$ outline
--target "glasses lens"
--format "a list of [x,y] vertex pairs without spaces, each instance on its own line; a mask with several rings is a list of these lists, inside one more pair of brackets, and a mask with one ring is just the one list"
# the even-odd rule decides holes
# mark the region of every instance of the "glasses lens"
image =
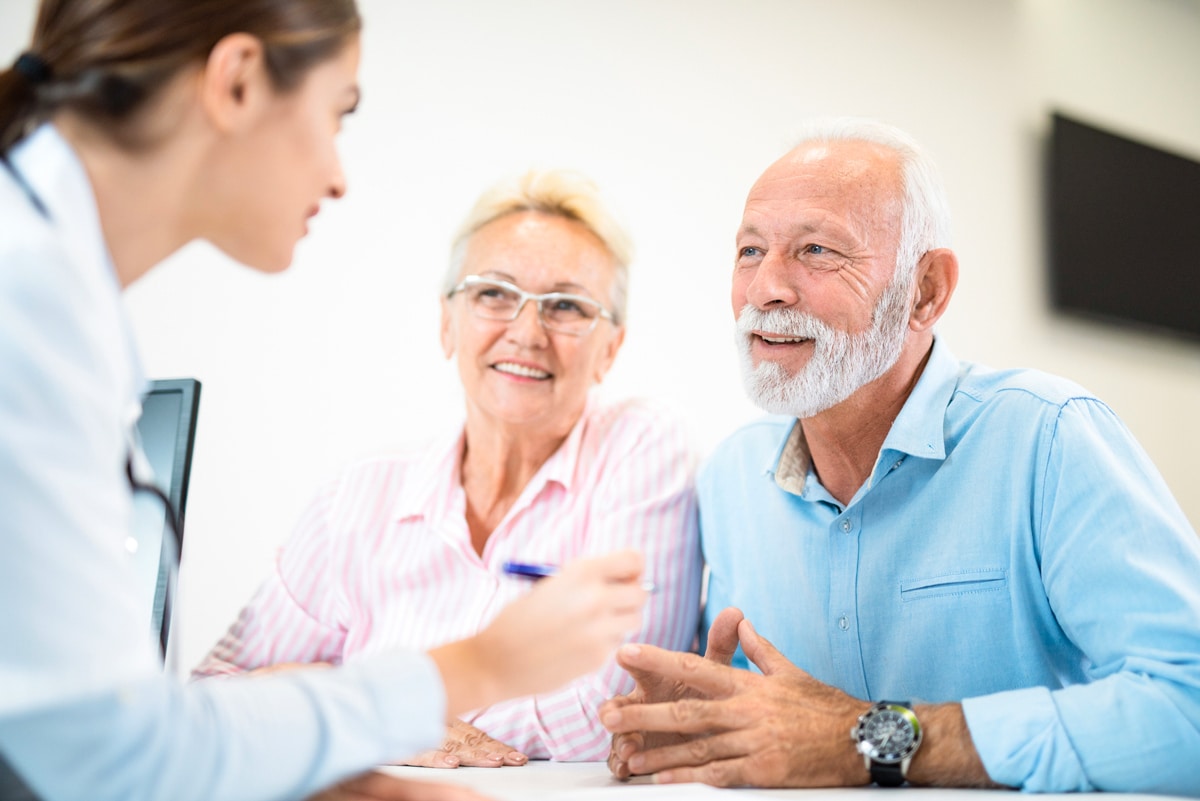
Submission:
[[548,327],[570,333],[579,333],[588,331],[594,324],[601,311],[600,305],[594,301],[578,296],[552,293],[543,297],[541,307],[542,317]]
[[466,287],[465,293],[473,313],[489,319],[510,320],[515,316],[521,295],[501,285],[489,282],[477,282]]

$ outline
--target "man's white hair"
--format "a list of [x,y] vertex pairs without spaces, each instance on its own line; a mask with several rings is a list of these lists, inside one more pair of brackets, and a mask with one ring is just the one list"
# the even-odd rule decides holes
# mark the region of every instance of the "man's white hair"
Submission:
[[904,269],[912,276],[921,257],[931,249],[951,246],[949,205],[937,166],[916,140],[899,128],[873,119],[848,117],[815,118],[802,125],[796,136],[796,146],[812,142],[861,141],[882,145],[897,154],[903,182],[901,233],[897,254],[897,275]]

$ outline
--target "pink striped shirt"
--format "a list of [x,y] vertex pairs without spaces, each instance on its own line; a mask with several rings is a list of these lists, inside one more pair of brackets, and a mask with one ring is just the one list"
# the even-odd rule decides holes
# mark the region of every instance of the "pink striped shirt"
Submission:
[[[647,579],[658,585],[645,610],[643,627],[631,639],[677,650],[691,648],[697,627],[701,565],[697,540],[692,457],[683,427],[662,408],[640,400],[602,406],[592,401],[563,444],[538,471],[486,543],[482,557],[474,552],[465,517],[465,495],[460,479],[463,430],[419,452],[364,462],[347,471],[316,496],[278,557],[275,571],[194,673],[193,678],[234,673],[281,662],[344,662],[399,646],[424,650],[479,632],[503,606],[530,589],[531,581],[502,573],[505,560],[563,565],[574,558],[633,547],[644,553]],[[612,661],[601,669],[553,693],[507,702],[472,713],[463,719],[534,759],[595,760],[606,758],[611,738],[597,720],[596,708],[606,698],[631,691],[633,680]]]

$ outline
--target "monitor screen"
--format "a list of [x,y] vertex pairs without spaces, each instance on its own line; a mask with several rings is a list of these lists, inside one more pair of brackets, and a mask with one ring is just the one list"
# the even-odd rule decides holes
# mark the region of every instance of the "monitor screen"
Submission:
[[1200,163],[1055,113],[1048,157],[1050,294],[1053,306],[1061,311],[1145,328],[1200,341]]
[[137,425],[142,450],[153,474],[154,482],[170,501],[179,528],[176,542],[167,516],[168,512],[161,500],[147,492],[135,492],[133,498],[133,541],[137,543],[133,555],[139,588],[150,615],[147,623],[165,655],[171,620],[168,586],[182,552],[183,524],[201,384],[193,379],[153,380],[143,400],[142,413]]

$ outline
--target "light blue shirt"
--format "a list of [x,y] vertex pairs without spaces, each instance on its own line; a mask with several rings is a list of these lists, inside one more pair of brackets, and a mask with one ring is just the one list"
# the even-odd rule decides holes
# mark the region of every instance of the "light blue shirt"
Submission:
[[1150,460],[1111,409],[1075,384],[1031,370],[995,371],[958,360],[937,340],[926,368],[887,436],[870,477],[846,507],[834,500],[813,473],[796,419],[767,418],[742,428],[719,446],[700,471],[698,487],[703,552],[711,571],[704,628],[725,606],[737,606],[786,656],[815,677],[863,700],[961,701],[974,744],[992,780],[1032,791],[1116,790],[1200,794],[1200,542]]
[[[303,797],[347,775],[437,744],[444,730],[444,693],[439,674],[427,655],[405,653],[378,655],[347,668],[182,686],[160,672],[132,557],[126,549],[132,505],[124,468],[144,382],[85,168],[55,129],[45,125],[12,151],[10,160],[25,185],[0,165],[0,754],[43,799],[267,799]],[[38,198],[48,214],[40,213],[30,194]]]

